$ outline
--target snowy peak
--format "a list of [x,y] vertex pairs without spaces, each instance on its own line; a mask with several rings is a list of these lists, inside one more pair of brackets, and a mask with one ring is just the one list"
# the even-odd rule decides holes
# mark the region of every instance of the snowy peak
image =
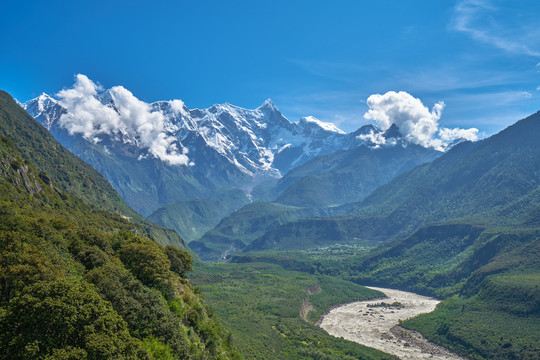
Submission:
[[302,117],[298,122],[299,125],[305,126],[314,127],[312,126],[318,127],[326,131],[334,132],[340,134],[346,134],[343,130],[339,129],[335,124],[321,121],[316,118],[312,116],[308,116],[306,117]]
[[363,135],[368,134],[372,132],[377,132],[379,131],[377,127],[376,126],[371,124],[367,124],[362,126],[351,134],[352,135],[356,137],[359,135]]
[[264,103],[257,108],[257,110],[264,111],[275,112],[279,112],[278,108],[277,107],[273,101],[269,98],[264,102]]
[[377,149],[381,147],[391,147],[399,145],[406,148],[409,143],[402,135],[397,125],[393,124],[388,129],[384,131],[372,124],[363,126],[354,132],[355,139],[361,143],[373,149]]
[[[357,145],[350,141],[352,137],[333,124],[321,121],[312,116],[304,117],[292,124],[279,110],[272,100],[268,99],[256,109],[250,110],[227,103],[214,105],[206,109],[189,109],[181,100],[159,101],[149,104],[142,102],[126,89],[120,86],[81,95],[84,111],[93,112],[87,121],[78,117],[80,113],[70,108],[70,102],[62,98],[62,92],[59,100],[44,94],[23,104],[27,111],[50,130],[64,128],[72,135],[78,135],[95,143],[109,144],[108,149],[119,149],[136,146],[141,158],[153,157],[172,164],[193,164],[194,168],[204,172],[214,167],[216,162],[223,161],[249,177],[264,175],[279,176],[294,167],[317,156]],[[70,121],[78,121],[74,126]]]
[[46,109],[57,104],[59,102],[47,94],[43,93],[35,99],[34,106],[36,110],[37,111],[41,113]]
[[128,90],[121,86],[104,90],[83,75],[79,75],[73,88],[60,91],[56,99],[46,94],[22,104],[27,111],[51,131],[63,129],[72,136],[78,136],[99,145],[107,146],[107,151],[117,151],[121,153],[136,153],[139,159],[155,158],[171,165],[190,165],[191,169],[212,176],[228,168],[226,177],[239,178],[259,178],[263,176],[280,176],[289,170],[317,156],[358,146],[380,147],[389,138],[399,133],[397,129],[389,129],[385,134],[372,125],[367,125],[353,133],[347,134],[332,123],[324,122],[312,116],[303,117],[293,124],[282,114],[272,100],[268,99],[256,109],[247,109],[227,103],[214,105],[205,109],[190,109],[180,100],[159,101],[148,104],[138,99]]
[[43,93],[36,98],[20,105],[45,127],[50,130],[53,125],[53,122],[59,118],[64,112],[64,110],[60,105],[58,101],[47,94]]

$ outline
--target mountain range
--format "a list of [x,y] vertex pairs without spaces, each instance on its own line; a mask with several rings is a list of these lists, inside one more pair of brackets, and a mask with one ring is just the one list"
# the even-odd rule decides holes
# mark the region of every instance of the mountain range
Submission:
[[[465,217],[471,222],[488,226],[514,226],[526,224],[534,225],[537,212],[537,199],[540,182],[538,175],[540,171],[537,135],[540,131],[540,112],[525,119],[484,140],[459,144],[431,162],[426,163],[400,175],[375,190],[362,201],[350,204],[340,211],[343,215],[329,219],[339,229],[329,237],[321,237],[320,241],[334,242],[355,239],[382,241],[406,237],[425,224],[443,221],[457,221]],[[267,234],[269,240],[279,238],[282,243],[286,240],[278,234],[288,234],[302,244],[301,235],[295,230],[304,227],[300,219],[298,223],[285,224],[273,234]],[[309,234],[304,241],[319,241]]]
[[[123,87],[102,90],[81,74],[75,88],[58,92],[57,98],[44,94],[23,104],[23,108],[53,134],[58,141],[105,176],[126,202],[139,213],[163,225],[172,227],[188,242],[199,239],[203,234],[218,225],[221,220],[243,206],[256,201],[276,201],[283,204],[305,207],[325,207],[361,200],[373,190],[401,172],[439,156],[442,152],[411,143],[402,136],[396,126],[382,130],[373,125],[365,125],[354,132],[346,133],[330,123],[326,123],[308,115],[293,123],[286,119],[270,99],[252,111],[225,103],[205,109],[188,109],[181,100],[160,101],[148,104],[139,100]],[[327,198],[314,196],[323,188],[328,192]],[[225,206],[216,206],[231,198]],[[385,161],[395,157],[395,163]]]
[[[146,103],[149,113],[159,113],[163,118],[163,134],[167,137],[172,137],[189,159],[185,161],[183,173],[195,174],[198,179],[203,176],[217,186],[244,187],[246,192],[259,181],[267,177],[279,177],[291,169],[319,155],[350,147],[361,142],[352,134],[346,134],[332,124],[322,122],[312,117],[306,117],[292,123],[284,117],[271,100],[267,100],[257,109],[251,110],[240,108],[227,103],[213,106],[207,109],[196,109],[190,110],[179,100]],[[79,146],[83,140],[96,145],[113,156],[138,159],[161,160],[166,165],[176,165],[165,157],[153,154],[140,138],[142,134],[124,129],[100,133],[99,138],[88,136],[69,126],[70,113],[63,103],[46,94],[42,95],[23,104],[24,108],[37,120],[60,139],[70,135]],[[113,88],[96,95],[94,99],[104,106],[118,112],[126,111],[117,103],[122,101],[121,95]],[[181,200],[188,200],[196,194],[186,195]]]

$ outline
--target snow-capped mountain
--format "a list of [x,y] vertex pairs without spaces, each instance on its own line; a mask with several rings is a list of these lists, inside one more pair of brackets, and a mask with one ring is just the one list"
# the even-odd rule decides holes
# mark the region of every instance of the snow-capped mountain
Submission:
[[54,122],[60,118],[60,116],[66,112],[66,109],[59,104],[59,101],[44,93],[43,93],[38,97],[28,101],[22,104],[22,107],[32,116],[37,120],[45,127],[50,130]]
[[60,91],[55,97],[44,94],[23,104],[24,108],[56,137],[62,144],[101,172],[132,207],[145,216],[150,214],[161,206],[179,201],[202,199],[220,199],[230,189],[242,189],[249,198],[253,188],[272,179],[278,179],[290,170],[318,156],[363,145],[372,148],[409,144],[393,126],[385,132],[372,125],[366,125],[351,133],[345,133],[333,124],[323,122],[309,115],[291,123],[269,98],[256,109],[246,109],[226,103],[215,105],[206,109],[190,109],[180,100],[160,101],[148,104],[138,99],[126,89],[120,86],[104,90],[83,75],[78,75],[74,87]]
[[[185,151],[191,166],[204,172],[208,165],[208,155],[215,161],[217,157],[225,160],[247,176],[264,175],[279,177],[293,167],[297,166],[319,155],[350,147],[356,140],[351,134],[347,134],[333,124],[323,122],[311,116],[302,118],[294,124],[285,118],[272,101],[268,99],[259,107],[253,110],[241,108],[227,103],[216,105],[206,109],[189,109],[179,100],[153,102],[148,105],[152,113],[159,113],[163,115],[163,134],[167,137],[173,137],[175,143]],[[42,95],[23,104],[24,108],[50,131],[64,129],[72,135],[86,135],[70,126],[65,118],[69,117],[70,109],[60,101],[46,94]],[[131,132],[126,128],[116,132],[96,131],[97,136],[86,136],[86,140],[102,144],[108,148],[115,143],[116,147],[138,146],[138,154],[142,158],[150,155],[136,132]],[[117,112],[122,111],[118,103],[118,93],[113,89],[109,89],[94,97],[103,105]]]

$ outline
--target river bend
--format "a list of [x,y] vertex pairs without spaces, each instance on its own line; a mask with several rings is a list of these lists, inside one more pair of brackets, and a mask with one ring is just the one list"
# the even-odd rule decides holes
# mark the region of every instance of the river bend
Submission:
[[[402,359],[460,360],[465,359],[443,348],[428,341],[418,333],[409,331],[398,326],[400,320],[405,320],[419,314],[433,311],[440,301],[435,299],[408,292],[383,288],[369,287],[384,293],[388,298],[356,302],[339,306],[329,311],[322,319],[319,326],[333,336],[340,337],[395,355]],[[386,304],[396,303],[392,306],[380,306],[382,301]]]

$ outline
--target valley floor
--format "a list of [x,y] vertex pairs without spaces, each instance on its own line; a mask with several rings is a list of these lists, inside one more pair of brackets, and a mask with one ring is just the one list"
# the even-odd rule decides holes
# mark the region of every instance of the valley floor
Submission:
[[390,289],[370,287],[383,293],[388,297],[383,299],[375,299],[347,304],[334,308],[325,315],[320,323],[320,327],[327,331],[331,335],[344,338],[397,356],[401,359],[424,359],[445,360],[464,359],[443,348],[431,343],[419,334],[400,327],[399,322],[423,313],[427,313],[434,310],[439,301],[435,299],[408,292]]

